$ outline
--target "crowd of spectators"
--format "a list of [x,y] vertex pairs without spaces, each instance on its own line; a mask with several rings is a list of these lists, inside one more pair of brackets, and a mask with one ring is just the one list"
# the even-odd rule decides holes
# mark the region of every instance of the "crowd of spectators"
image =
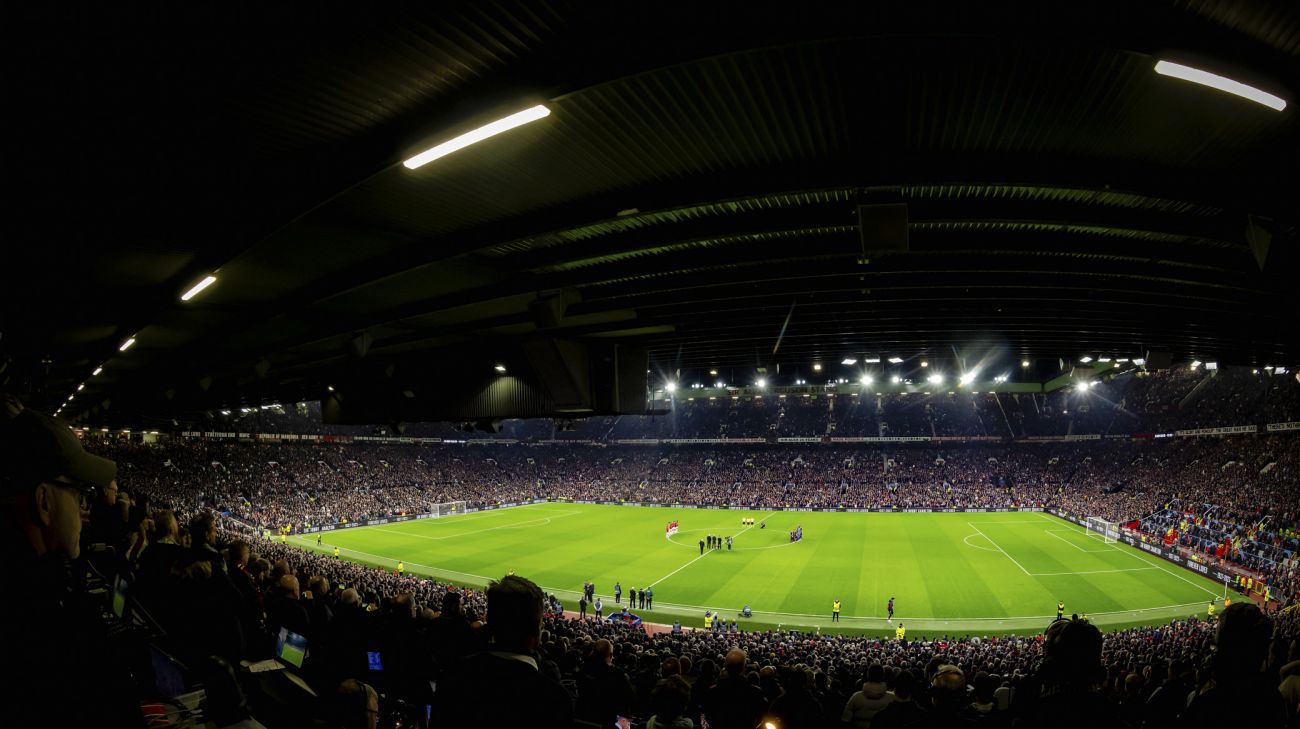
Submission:
[[[266,537],[266,528],[335,524],[426,511],[435,503],[463,500],[475,506],[540,499],[582,499],[765,507],[886,508],[1053,508],[1128,524],[1208,560],[1221,559],[1254,570],[1283,601],[1295,599],[1300,548],[1300,509],[1293,494],[1300,458],[1291,435],[1027,443],[677,446],[319,443],[249,443],[173,438],[153,442],[93,437],[81,442],[6,400],[5,524],[17,580],[34,598],[4,606],[21,654],[36,657],[29,671],[4,689],[19,725],[143,725],[140,705],[176,700],[160,676],[174,656],[185,684],[206,687],[205,714],[222,724],[254,716],[267,726],[474,726],[504,722],[544,726],[606,726],[622,716],[629,726],[791,727],[1038,726],[1199,727],[1249,716],[1272,726],[1296,721],[1300,703],[1300,611],[1240,600],[1213,622],[1193,619],[1102,634],[1084,620],[1062,620],[1036,636],[958,636],[905,640],[764,631],[666,631],[578,618],[523,577],[507,576],[486,592],[301,551]],[[311,644],[310,659],[296,670],[311,693],[275,681],[280,671],[252,672],[272,657],[282,629],[301,635]],[[775,401],[754,418],[728,416],[741,431],[818,419],[818,405]],[[950,423],[967,418],[966,405],[919,403],[900,423]],[[134,633],[106,616],[114,597],[124,595]],[[842,404],[878,420],[890,407],[854,399]],[[66,511],[78,492],[90,502],[85,527]],[[57,441],[60,458],[42,460],[33,433]],[[1194,396],[1215,396],[1208,383]],[[970,406],[978,421],[991,412]],[[834,414],[839,397],[822,404]]]
[[1300,549],[1300,509],[1293,495],[1300,462],[1292,434],[1190,439],[1132,439],[1068,442],[957,444],[938,449],[926,444],[597,446],[592,445],[249,443],[176,439],[161,443],[91,439],[90,448],[120,463],[122,483],[132,491],[192,508],[207,508],[258,528],[295,530],[429,512],[434,504],[465,500],[468,507],[558,499],[648,503],[678,503],[755,508],[932,508],[1044,508],[1136,526],[1150,539],[1165,539],[1173,526],[1176,545],[1207,559],[1222,559],[1253,571],[1280,596],[1295,597]]

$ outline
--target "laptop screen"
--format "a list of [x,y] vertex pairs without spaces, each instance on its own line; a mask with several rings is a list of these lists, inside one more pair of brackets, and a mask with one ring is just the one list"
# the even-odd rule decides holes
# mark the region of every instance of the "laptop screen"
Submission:
[[285,628],[281,628],[277,639],[276,654],[280,660],[290,665],[301,668],[308,651],[308,644],[306,638]]
[[126,593],[127,589],[127,584],[123,578],[119,576],[114,580],[114,584],[111,602],[112,612],[116,617],[121,618],[124,616],[125,612],[127,597]]

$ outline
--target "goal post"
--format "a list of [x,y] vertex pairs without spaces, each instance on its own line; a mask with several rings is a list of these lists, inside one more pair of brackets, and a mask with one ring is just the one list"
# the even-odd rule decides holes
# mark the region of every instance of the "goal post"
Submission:
[[1118,539],[1119,534],[1118,527],[1115,523],[1099,517],[1088,517],[1086,521],[1086,532],[1087,536],[1100,539],[1107,544],[1115,543]]
[[465,513],[467,508],[467,501],[454,501],[434,504],[431,505],[430,513],[433,518],[441,518],[441,517]]

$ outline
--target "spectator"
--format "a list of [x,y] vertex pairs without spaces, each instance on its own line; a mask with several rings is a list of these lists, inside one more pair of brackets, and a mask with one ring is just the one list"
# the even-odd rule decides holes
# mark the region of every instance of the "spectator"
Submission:
[[727,653],[722,675],[717,684],[709,693],[705,703],[706,714],[711,729],[752,729],[762,713],[767,703],[759,689],[748,682],[745,676],[747,656],[744,650],[734,649]]
[[440,723],[449,726],[484,726],[498,724],[503,718],[521,726],[536,727],[571,727],[573,711],[570,698],[559,685],[539,673],[536,656],[542,628],[543,594],[533,582],[519,576],[509,575],[489,585],[488,591],[487,625],[492,641],[487,650],[469,657],[450,675],[435,695]]
[[631,683],[624,672],[614,666],[614,646],[610,640],[602,638],[594,642],[578,677],[578,700],[575,713],[577,718],[597,724],[606,724],[615,716],[633,716],[636,702]]
[[1273,627],[1256,605],[1237,602],[1227,608],[1220,619],[1214,642],[1213,662],[1209,681],[1203,684],[1198,694],[1189,704],[1182,725],[1191,729],[1202,727],[1221,727],[1239,717],[1242,706],[1251,706],[1251,716],[1262,725],[1282,726],[1287,719],[1287,709],[1274,679],[1262,671]]
[[870,729],[874,717],[894,699],[886,690],[883,667],[876,662],[868,668],[867,679],[862,685],[860,690],[854,693],[844,707],[841,722],[850,723],[857,729]]
[[91,600],[76,582],[73,562],[80,554],[82,515],[90,499],[116,479],[116,463],[87,453],[65,424],[29,409],[11,408],[7,399],[5,414],[0,420],[0,513],[11,587],[22,591],[0,602],[0,619],[11,629],[7,648],[22,660],[4,681],[0,694],[6,713],[6,722],[14,726],[143,726],[136,695],[124,666],[117,665],[110,650],[101,605]]

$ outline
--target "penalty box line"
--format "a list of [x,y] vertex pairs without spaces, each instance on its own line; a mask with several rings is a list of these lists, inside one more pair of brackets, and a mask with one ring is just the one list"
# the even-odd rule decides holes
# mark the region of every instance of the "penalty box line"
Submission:
[[[706,556],[710,553],[718,548],[708,549],[696,558],[694,558],[666,575],[651,583],[649,587],[655,586]],[[754,528],[754,524],[742,530],[734,536],[737,537]],[[757,523],[761,523],[767,517],[778,512],[770,512],[759,519]]]

